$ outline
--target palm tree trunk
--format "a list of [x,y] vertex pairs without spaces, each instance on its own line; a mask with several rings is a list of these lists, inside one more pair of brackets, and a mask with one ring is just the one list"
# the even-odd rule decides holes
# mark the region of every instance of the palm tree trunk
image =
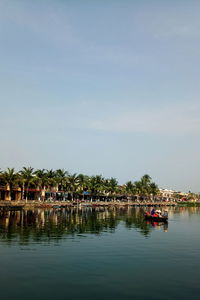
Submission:
[[27,185],[26,194],[26,204],[28,200],[28,196],[29,184]]
[[22,189],[22,200],[24,200],[24,184],[23,182]]
[[8,183],[7,188],[5,194],[5,199],[6,201],[10,201],[11,199],[11,185],[9,184]]

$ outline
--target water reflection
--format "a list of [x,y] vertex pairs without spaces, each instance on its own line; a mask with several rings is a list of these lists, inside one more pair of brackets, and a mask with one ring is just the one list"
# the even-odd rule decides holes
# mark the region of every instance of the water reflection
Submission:
[[32,242],[40,242],[48,243],[53,240],[54,242],[70,236],[72,237],[78,234],[101,234],[105,232],[114,233],[119,224],[121,224],[130,230],[133,229],[138,231],[144,236],[148,237],[151,231],[155,228],[160,228],[167,232],[168,224],[156,223],[157,222],[151,223],[144,220],[144,210],[140,208],[128,207],[116,207],[108,208],[100,207],[94,208],[89,207],[85,208],[74,208],[52,209],[41,209],[17,211],[0,212],[0,240],[8,244],[15,243],[24,244],[28,244]]

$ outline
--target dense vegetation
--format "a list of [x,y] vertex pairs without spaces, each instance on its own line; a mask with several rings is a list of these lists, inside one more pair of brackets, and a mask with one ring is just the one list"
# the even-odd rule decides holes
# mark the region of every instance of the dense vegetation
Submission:
[[146,174],[138,181],[133,182],[129,181],[123,185],[120,186],[116,178],[105,178],[101,175],[89,176],[82,174],[70,174],[66,171],[64,169],[52,170],[41,169],[35,170],[31,167],[23,167],[21,171],[16,172],[14,168],[9,168],[6,170],[0,172],[0,185],[1,189],[6,188],[11,192],[19,187],[21,191],[21,198],[27,200],[29,197],[29,191],[35,188],[39,192],[38,199],[44,200],[44,191],[50,194],[58,190],[62,194],[68,193],[72,201],[76,198],[80,199],[85,198],[92,200],[101,197],[109,198],[114,200],[118,197],[123,196],[128,197],[138,197],[144,199],[154,198],[159,192],[158,186],[153,182],[150,176]]

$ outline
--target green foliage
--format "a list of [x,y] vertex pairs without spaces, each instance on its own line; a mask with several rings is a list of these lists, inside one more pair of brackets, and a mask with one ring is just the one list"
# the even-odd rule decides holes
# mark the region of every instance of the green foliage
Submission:
[[2,176],[2,181],[6,184],[8,184],[10,188],[11,188],[16,185],[16,180],[17,182],[18,175],[15,171],[14,168],[8,168],[4,173],[3,171],[1,178]]
[[119,185],[119,184],[116,178],[105,178],[101,175],[88,176],[83,174],[69,174],[66,170],[62,169],[53,170],[39,169],[35,170],[31,167],[24,167],[19,172],[15,172],[15,170],[9,168],[5,171],[0,173],[0,185],[4,187],[7,183],[11,187],[16,186],[21,188],[24,193],[25,190],[27,198],[29,188],[34,187],[41,191],[40,198],[42,197],[42,189],[50,193],[56,190],[65,193],[70,193],[72,200],[76,197],[78,197],[86,192],[91,198],[100,199],[100,197],[104,197],[112,199],[116,199],[116,197],[131,196],[136,196],[149,199],[155,197],[159,192],[158,186],[153,182],[150,176],[146,174],[138,181],[133,182],[129,181],[124,185]]

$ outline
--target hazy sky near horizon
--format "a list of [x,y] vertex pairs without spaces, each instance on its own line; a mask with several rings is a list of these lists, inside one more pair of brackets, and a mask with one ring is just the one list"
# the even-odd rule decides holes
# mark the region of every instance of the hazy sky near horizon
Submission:
[[98,1],[36,0],[32,1],[18,0],[0,0],[0,106],[1,110],[0,125],[0,168],[14,167],[18,169],[30,165],[36,168],[64,168],[73,173],[100,174],[106,177],[115,176],[120,183],[138,179],[147,172],[161,187],[179,190],[200,192],[199,172],[200,168],[200,42],[200,1],[162,1],[144,0],[138,1],[118,0]]

